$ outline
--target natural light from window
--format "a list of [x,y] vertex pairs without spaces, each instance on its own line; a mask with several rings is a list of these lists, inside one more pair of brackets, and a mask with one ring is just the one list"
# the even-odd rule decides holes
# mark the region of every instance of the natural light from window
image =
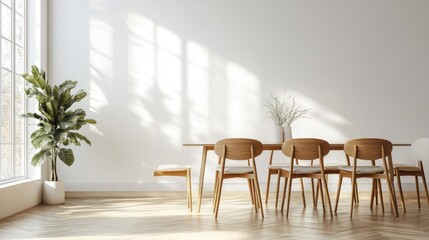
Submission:
[[2,0],[0,4],[1,24],[1,40],[0,49],[1,55],[0,64],[1,68],[0,87],[0,97],[1,101],[0,118],[1,123],[0,128],[0,183],[23,178],[26,176],[25,149],[25,121],[21,116],[25,111],[24,81],[20,75],[24,72],[26,63],[26,45],[25,41],[26,37],[26,29],[25,25],[26,19],[26,7],[25,0]]

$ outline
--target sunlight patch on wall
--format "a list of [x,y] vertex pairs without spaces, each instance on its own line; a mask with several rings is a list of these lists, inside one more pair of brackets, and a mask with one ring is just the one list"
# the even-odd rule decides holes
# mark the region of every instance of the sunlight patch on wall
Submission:
[[129,30],[128,45],[128,55],[129,81],[131,85],[129,89],[130,93],[134,97],[130,99],[130,108],[139,118],[139,124],[143,127],[148,128],[154,124],[155,120],[147,107],[146,109],[143,102],[154,102],[155,100],[149,93],[155,86],[155,37],[155,25],[152,21],[137,14],[128,13],[127,18],[127,26]]
[[158,26],[156,31],[157,35],[156,36],[158,48],[157,47],[156,77],[157,75],[156,82],[163,97],[162,99],[162,103],[169,115],[169,119],[160,125],[160,132],[168,136],[170,141],[175,144],[181,144],[181,133],[182,96],[181,98],[182,90],[182,66],[181,51],[182,41],[178,36],[162,26]]
[[293,136],[296,137],[315,137],[324,139],[330,141],[330,140],[339,141],[344,141],[348,140],[346,135],[340,130],[339,126],[344,125],[350,125],[350,122],[338,113],[327,107],[315,101],[311,98],[296,91],[287,89],[287,93],[295,97],[297,105],[303,108],[310,108],[310,109],[307,115],[309,119],[300,119],[296,121],[293,125],[293,129],[296,133],[300,133]]
[[114,73],[113,72],[113,34],[113,30],[110,24],[103,21],[99,18],[92,16],[90,20],[90,27],[89,31],[90,39],[90,111],[98,113],[99,109],[109,104],[108,100],[100,86],[106,87],[112,81]]
[[195,142],[206,138],[209,132],[209,124],[208,120],[210,108],[209,103],[209,96],[210,84],[209,86],[210,77],[208,72],[210,53],[205,47],[193,41],[189,41],[187,44],[187,58],[188,62],[187,67],[187,92],[189,124],[189,140]]
[[227,119],[227,134],[231,136],[240,137],[251,137],[257,135],[257,128],[258,124],[255,119],[261,114],[259,111],[261,105],[260,92],[260,82],[256,75],[237,64],[232,62],[229,62],[226,67],[227,81],[227,106],[224,106],[228,109],[226,113]]
[[182,55],[182,42],[180,37],[176,34],[166,28],[162,26],[158,26],[156,29],[156,43],[159,48],[165,51],[167,51],[171,54],[176,56],[179,57]]
[[261,88],[259,80],[255,75],[238,64],[225,60],[213,53],[203,45],[193,40],[184,41],[179,35],[164,26],[158,25],[151,20],[135,13],[127,13],[128,41],[128,66],[130,101],[129,109],[138,117],[139,125],[157,139],[170,141],[175,146],[180,145],[185,141],[193,142],[214,140],[220,137],[239,136],[257,137],[258,129],[251,127],[259,124],[256,116],[259,114],[261,103],[260,94]]
[[129,91],[132,95],[129,107],[131,111],[139,117],[139,124],[146,129],[151,134],[168,141],[176,145],[181,144],[182,130],[182,123],[181,119],[182,109],[182,76],[183,72],[182,51],[182,41],[180,37],[166,28],[155,24],[150,20],[137,14],[127,13],[127,26],[129,30],[128,41],[128,55]]
[[[99,86],[99,82],[101,82],[101,78],[98,73],[95,69],[91,67],[90,70],[91,81],[90,86],[90,111],[95,113],[99,111],[99,109],[109,104],[108,100],[103,91]],[[95,81],[96,78],[99,81]]]

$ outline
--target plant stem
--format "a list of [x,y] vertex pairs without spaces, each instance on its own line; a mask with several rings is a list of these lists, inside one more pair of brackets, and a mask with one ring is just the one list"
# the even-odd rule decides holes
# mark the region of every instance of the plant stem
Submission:
[[53,181],[58,181],[58,179],[56,165],[57,158],[56,149],[54,146],[51,150],[51,160],[52,158],[51,165],[51,173],[50,180]]

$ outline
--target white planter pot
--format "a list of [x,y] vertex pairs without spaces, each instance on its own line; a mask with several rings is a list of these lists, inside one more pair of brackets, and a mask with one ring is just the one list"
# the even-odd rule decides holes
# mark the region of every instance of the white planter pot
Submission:
[[275,126],[274,133],[274,143],[283,143],[284,139],[282,138],[284,138],[283,131],[283,127],[281,126]]
[[44,200],[45,204],[64,204],[65,200],[65,186],[64,182],[60,181],[45,181],[44,184]]
[[285,141],[289,140],[293,138],[292,135],[292,133],[291,126],[283,126],[284,140]]

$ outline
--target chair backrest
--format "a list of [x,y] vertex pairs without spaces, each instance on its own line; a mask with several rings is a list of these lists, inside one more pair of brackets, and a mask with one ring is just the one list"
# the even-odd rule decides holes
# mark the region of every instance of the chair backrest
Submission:
[[416,160],[420,160],[425,162],[429,162],[429,138],[422,138],[418,139],[412,143],[412,154],[413,156]]
[[[282,151],[286,156],[300,160],[310,160],[319,159],[323,157],[329,153],[330,149],[330,144],[326,141],[321,139],[309,138],[298,138],[285,141],[282,146]],[[320,154],[318,153],[320,148]]]
[[263,150],[263,146],[261,142],[257,140],[244,138],[231,138],[225,139],[216,142],[214,149],[215,153],[220,157],[223,157],[232,160],[249,160],[252,156],[252,147],[253,149],[253,157],[257,157],[261,154]]
[[384,139],[370,138],[362,138],[360,139],[354,139],[347,142],[344,146],[344,151],[346,155],[362,160],[375,160],[383,158],[391,155],[392,149],[392,143],[389,141]]

